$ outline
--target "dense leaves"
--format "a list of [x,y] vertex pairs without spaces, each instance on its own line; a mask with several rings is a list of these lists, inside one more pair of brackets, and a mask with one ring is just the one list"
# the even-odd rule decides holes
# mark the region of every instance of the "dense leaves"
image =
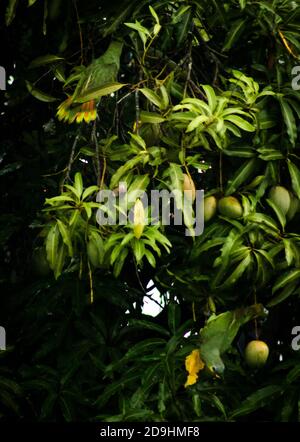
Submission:
[[[299,28],[300,7],[294,1],[153,1],[91,2],[57,0],[20,2],[10,0],[2,3],[1,35],[10,43],[4,63],[10,81],[1,101],[2,138],[0,179],[3,191],[0,239],[2,247],[0,324],[7,328],[8,351],[1,352],[0,393],[0,418],[46,421],[100,420],[113,421],[298,420],[300,399],[299,380],[299,352],[291,348],[292,330],[299,317],[300,236],[299,227],[300,188],[299,131],[300,103],[292,72],[300,53]],[[267,342],[271,352],[265,367],[252,371],[243,360],[246,343],[258,338]],[[194,189],[201,189],[216,202],[200,236],[193,222],[197,209]],[[143,208],[154,191],[164,196],[173,190],[174,202],[163,202],[164,216]],[[187,385],[186,357],[192,353],[201,359],[196,381]],[[146,314],[144,309],[155,291],[161,312],[155,317]],[[108,207],[100,193],[110,190],[115,202]],[[184,204],[184,190],[190,190],[189,205]],[[125,222],[120,222],[127,213],[133,215]],[[118,222],[102,222],[116,217]]]

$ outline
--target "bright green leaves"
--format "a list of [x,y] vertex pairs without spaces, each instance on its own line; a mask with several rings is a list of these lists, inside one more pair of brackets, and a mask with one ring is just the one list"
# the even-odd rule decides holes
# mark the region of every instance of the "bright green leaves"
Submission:
[[[251,113],[244,111],[242,106],[232,105],[231,100],[221,95],[217,95],[212,87],[208,85],[202,86],[206,96],[207,102],[197,98],[185,98],[180,104],[173,107],[173,111],[169,118],[176,122],[178,128],[184,129],[187,134],[191,133],[191,145],[202,145],[206,148],[209,148],[211,138],[219,149],[223,149],[227,147],[229,139],[227,134],[231,133],[237,137],[241,136],[241,130],[248,132],[254,132],[255,126],[246,119],[249,118],[253,121],[253,116]],[[256,93],[255,98],[256,98],[258,90],[255,84],[254,88]],[[248,84],[250,80],[247,80],[246,85],[249,90],[251,88]],[[242,84],[242,81],[234,79]]]
[[156,12],[153,7],[149,4],[149,9],[153,19],[155,23],[152,29],[153,30],[150,30],[144,26],[142,24],[140,21],[136,20],[135,23],[124,23],[126,26],[136,31],[138,34],[143,44],[143,45],[145,52],[149,49],[154,39],[159,33],[161,29],[159,18]]
[[145,48],[147,40],[150,36],[151,35],[149,30],[143,26],[142,26],[140,22],[136,20],[135,23],[125,23],[126,26],[138,32],[139,35]]
[[170,242],[159,230],[159,226],[147,226],[144,231],[140,239],[135,238],[133,232],[125,233],[113,233],[105,243],[104,247],[106,255],[110,256],[110,265],[113,265],[114,269],[114,274],[117,278],[121,271],[128,253],[131,251],[136,261],[137,265],[141,265],[144,258],[147,260],[152,267],[156,267],[156,262],[155,255],[161,256],[161,248],[163,248],[169,253],[172,246]]
[[161,109],[163,108],[163,103],[160,97],[155,92],[150,89],[146,88],[139,89],[143,94],[150,102],[156,106]]
[[56,279],[60,276],[64,265],[66,253],[66,249],[61,234],[58,224],[55,224],[50,227],[50,229],[46,238],[46,245],[47,259]]
[[[81,173],[75,173],[74,185],[67,184],[65,187],[67,191],[58,196],[47,199],[45,203],[48,207],[44,211],[52,214],[57,220],[51,223],[47,233],[46,242],[47,259],[51,268],[54,272],[55,278],[58,278],[62,272],[67,256],[72,257],[78,252],[78,239],[81,235],[80,230],[84,238],[88,223],[92,215],[93,209],[99,208],[99,204],[95,202],[86,201],[99,190],[98,186],[90,186],[84,190]],[[99,240],[96,241],[96,234],[92,232],[91,239],[99,245]]]

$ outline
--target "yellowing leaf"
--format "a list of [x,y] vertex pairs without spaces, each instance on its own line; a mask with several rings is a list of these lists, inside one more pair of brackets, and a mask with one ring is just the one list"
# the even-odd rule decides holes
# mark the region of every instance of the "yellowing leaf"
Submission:
[[145,212],[143,204],[140,199],[137,199],[137,200],[134,207],[134,222],[133,220],[134,226],[134,234],[137,239],[139,239],[142,235],[144,229],[145,223]]

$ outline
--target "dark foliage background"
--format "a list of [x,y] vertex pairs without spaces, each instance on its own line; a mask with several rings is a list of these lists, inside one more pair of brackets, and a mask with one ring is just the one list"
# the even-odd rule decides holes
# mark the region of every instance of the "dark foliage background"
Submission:
[[[8,81],[7,91],[0,91],[0,184],[2,193],[0,223],[0,291],[1,295],[0,324],[6,328],[8,349],[0,354],[0,419],[40,421],[89,421],[100,420],[190,421],[229,420],[296,421],[300,419],[299,354],[291,349],[291,329],[299,323],[299,277],[300,257],[299,212],[285,226],[266,202],[268,188],[279,183],[289,189],[297,199],[300,195],[299,150],[299,92],[293,90],[291,69],[298,63],[300,6],[294,1],[201,0],[161,1],[115,1],[47,0],[26,1],[9,0],[0,4],[0,64],[5,67]],[[145,258],[138,264],[135,252],[130,250],[119,275],[115,276],[109,260],[92,269],[94,303],[91,303],[91,272],[83,239],[76,243],[74,256],[67,259],[57,280],[41,253],[49,225],[57,215],[48,218],[43,211],[45,199],[60,195],[63,179],[71,183],[77,171],[81,173],[85,187],[97,184],[95,144],[91,135],[95,129],[99,145],[115,133],[118,137],[100,160],[101,171],[107,159],[106,185],[131,155],[116,150],[129,144],[136,117],[136,89],[146,86],[159,93],[159,81],[173,73],[173,80],[168,83],[169,106],[164,111],[139,94],[141,109],[165,116],[186,96],[208,101],[200,85],[210,84],[219,97],[231,92],[232,68],[254,79],[261,90],[273,92],[252,102],[238,98],[237,103],[256,127],[254,133],[241,129],[241,137],[231,134],[217,146],[214,137],[207,135],[211,150],[193,143],[184,130],[171,122],[142,124],[140,133],[148,146],[159,146],[163,161],[132,168],[133,175],[147,173],[151,180],[148,189],[161,187],[171,164],[177,164],[179,177],[188,168],[197,188],[204,188],[207,195],[235,194],[244,204],[244,219],[233,222],[217,216],[196,240],[184,236],[183,229],[171,227],[163,232],[173,245],[169,255],[163,248],[154,268]],[[207,371],[200,374],[198,383],[186,389],[185,357],[198,345],[198,332],[208,317],[211,298],[219,314],[257,301],[269,307],[268,319],[258,321],[259,337],[269,343],[270,355],[266,367],[254,372],[245,365],[243,354],[245,344],[256,336],[253,320],[242,328],[224,359],[226,367],[223,377],[217,378]],[[88,65],[105,51],[111,41],[119,37],[124,43],[118,80],[130,86],[100,100],[97,123],[67,125],[56,118],[57,105],[66,98],[56,70],[58,65],[67,77],[75,66]],[[138,20],[148,29],[153,29],[153,17],[149,11],[149,3],[156,10],[162,27],[142,65],[143,48],[138,34],[124,24]],[[222,248],[228,237],[237,238],[237,232],[242,232],[239,247],[246,247],[251,256],[250,263],[233,283],[224,283],[245,256],[237,257],[233,248],[226,257]],[[151,279],[161,295],[162,311],[155,319],[142,313],[142,306],[152,287],[146,288]],[[32,60],[47,54],[62,56],[64,61],[30,68]],[[56,102],[39,101],[27,90],[26,81],[55,98]],[[229,261],[220,281],[213,282],[217,271],[214,262],[218,256]],[[183,150],[182,138],[186,144],[185,155],[191,158],[189,165],[178,153]],[[70,157],[76,135],[79,139],[75,159]],[[269,223],[252,218],[258,213],[269,216]],[[222,239],[206,251],[204,245],[216,238]],[[207,167],[201,175],[197,170],[200,162]],[[249,172],[236,176],[242,164]],[[286,277],[278,292],[275,288],[282,277]],[[289,166],[292,161],[296,169],[294,179]],[[257,186],[249,186],[255,177],[259,177]],[[105,241],[115,232],[103,232]],[[173,140],[177,147],[169,146],[165,139]],[[257,159],[254,167],[248,165],[252,158]],[[257,249],[265,253],[256,259]],[[70,179],[65,177],[70,164]]]

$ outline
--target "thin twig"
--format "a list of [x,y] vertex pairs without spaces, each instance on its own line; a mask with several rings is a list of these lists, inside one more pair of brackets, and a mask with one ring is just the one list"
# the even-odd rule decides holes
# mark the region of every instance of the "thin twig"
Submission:
[[70,155],[67,167],[66,168],[66,173],[61,184],[61,193],[63,190],[64,183],[70,179],[70,172],[72,167],[73,159],[74,161],[75,150],[80,137],[80,136],[78,133],[75,138],[72,146]]
[[77,7],[77,0],[73,0],[73,2],[76,14],[77,22],[79,31],[80,43],[80,56],[81,64],[83,64],[83,40],[81,27],[80,22],[80,20]]
[[90,301],[92,305],[94,301],[94,295],[93,284],[92,271],[88,260],[89,279],[90,289]]
[[97,185],[100,185],[100,176],[101,172],[100,167],[100,160],[99,147],[97,138],[96,127],[96,119],[94,122],[92,131],[91,136],[92,140],[95,145],[96,155],[96,167],[97,181]]
[[136,89],[135,94],[135,117],[136,115],[135,124],[135,131],[138,136],[139,134],[140,116],[140,110],[139,95],[139,91],[140,90]]

